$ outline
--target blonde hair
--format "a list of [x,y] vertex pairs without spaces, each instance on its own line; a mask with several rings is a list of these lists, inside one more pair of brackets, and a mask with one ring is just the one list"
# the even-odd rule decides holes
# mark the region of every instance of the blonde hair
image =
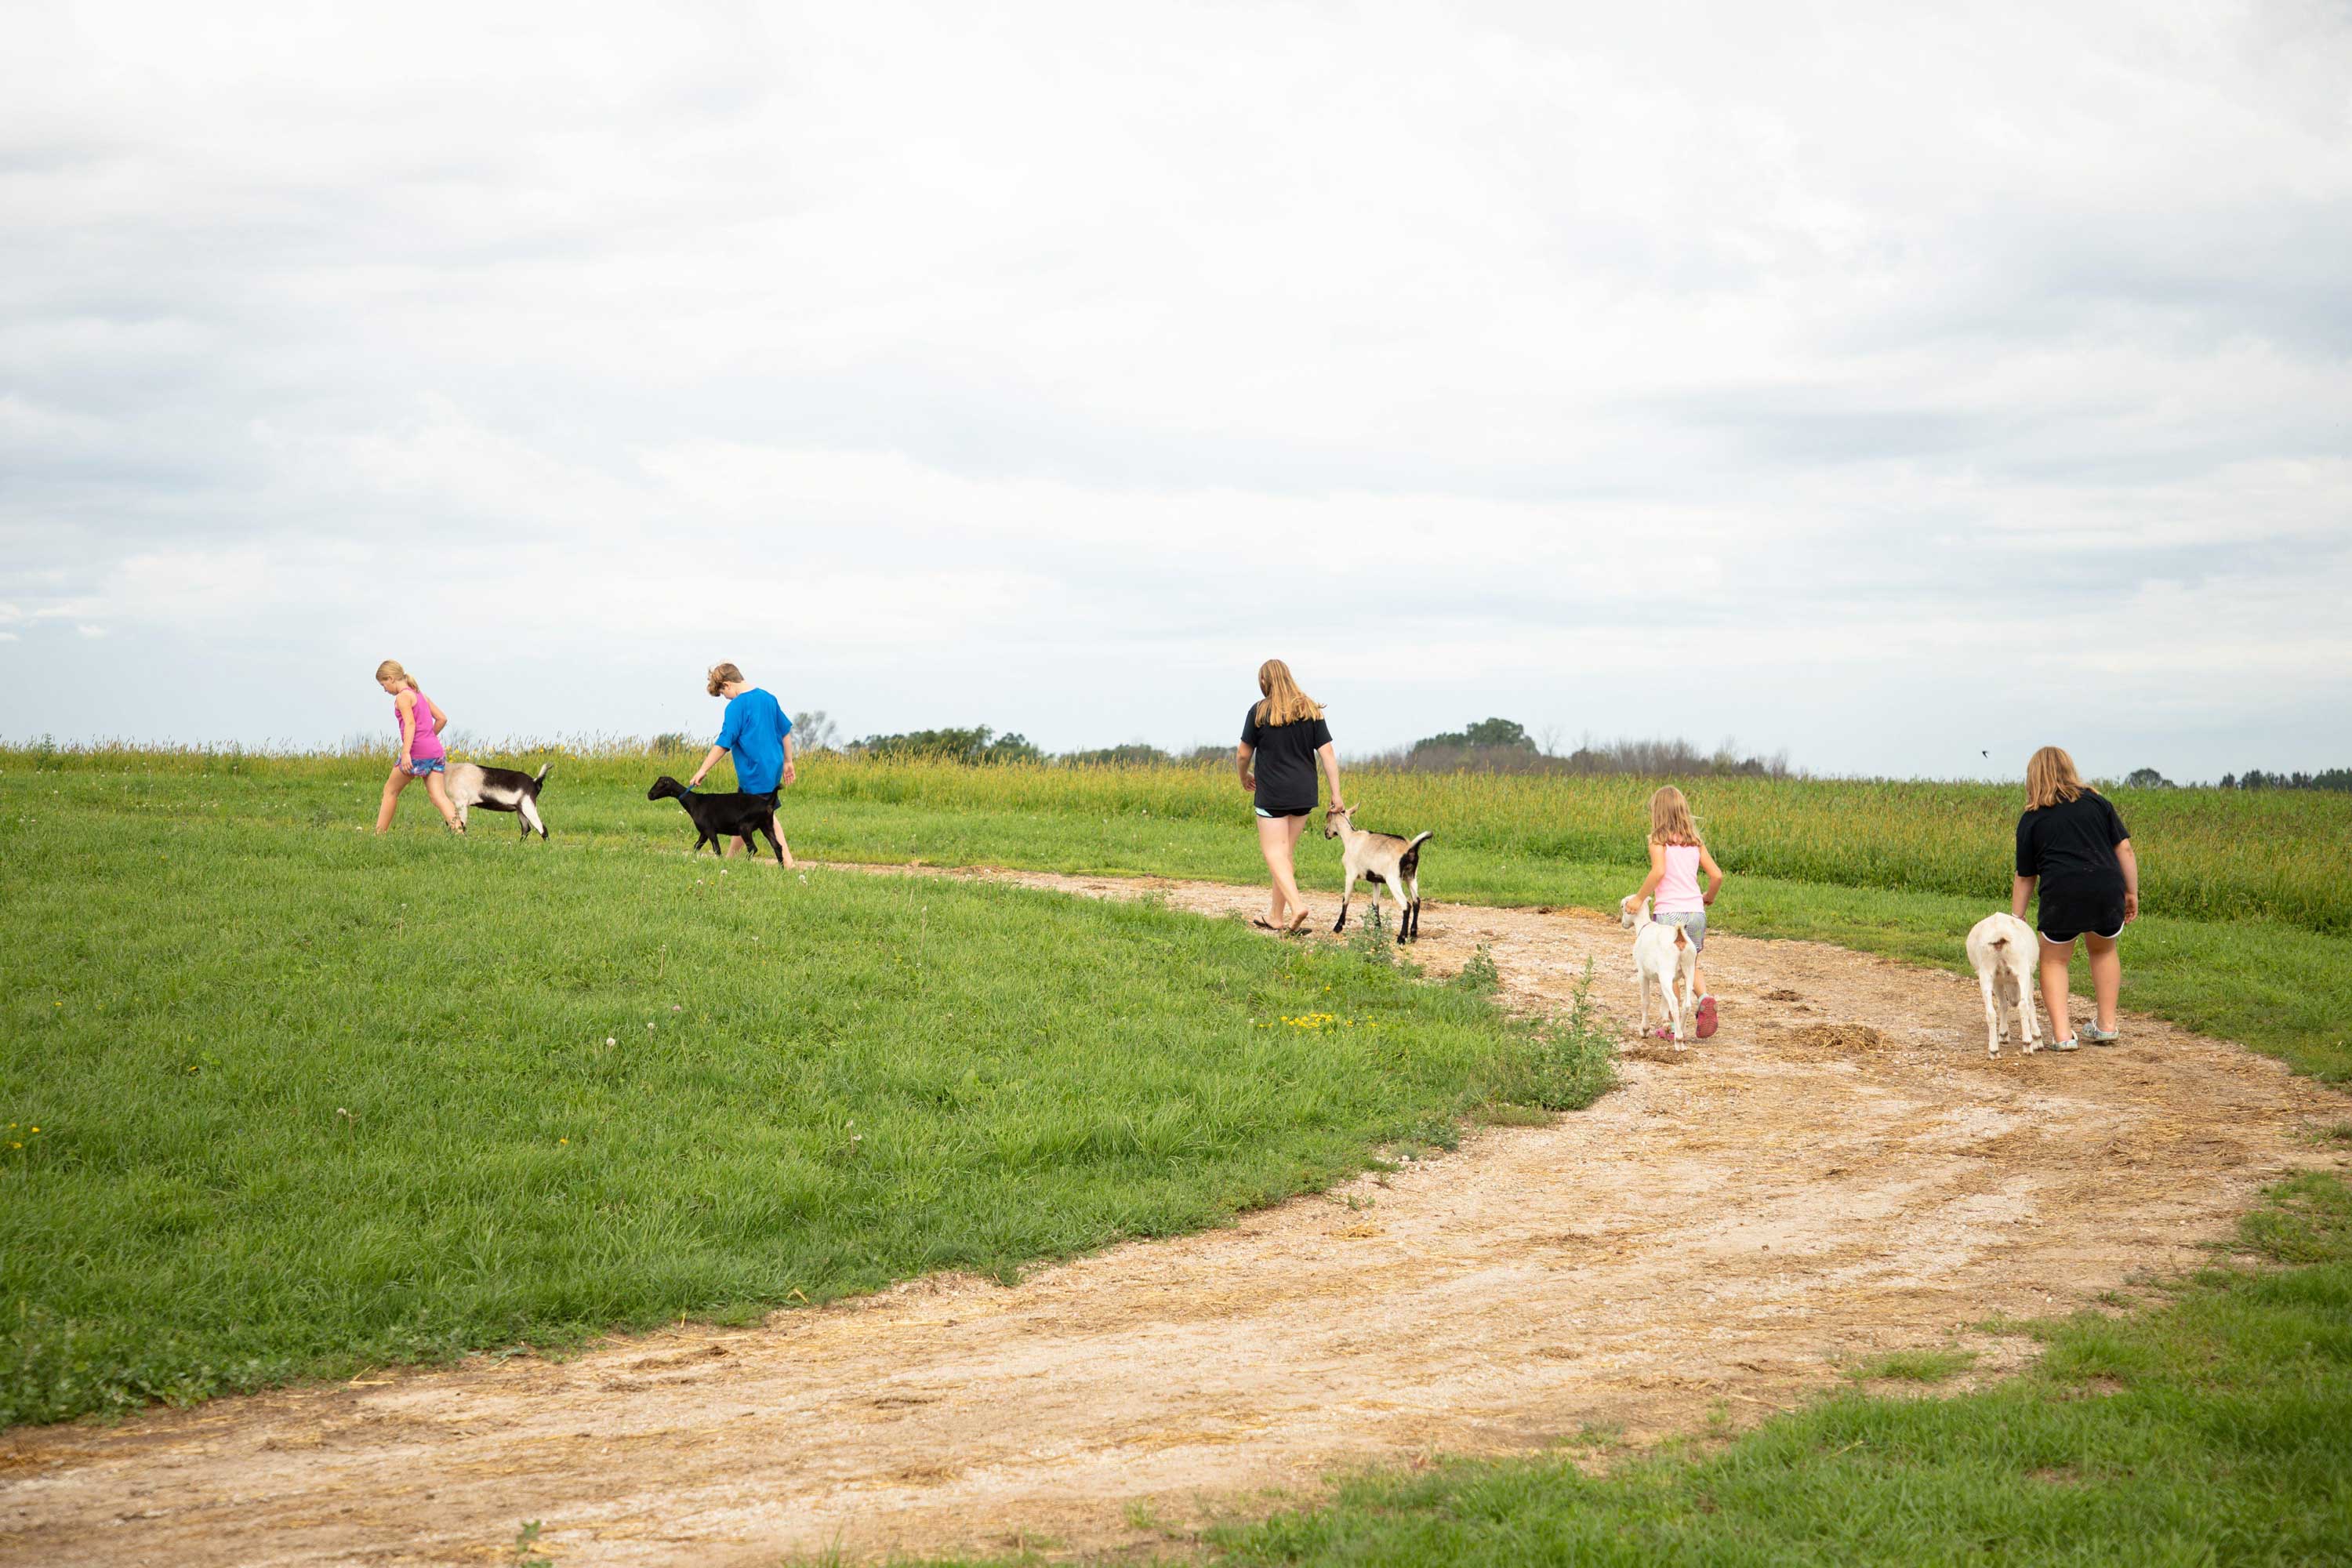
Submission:
[[381,662],[375,672],[375,678],[378,681],[392,680],[399,682],[406,689],[412,690],[417,689],[416,681],[396,659],[387,659]]
[[1654,791],[1649,802],[1652,825],[1649,841],[1654,844],[1696,847],[1703,843],[1685,796],[1677,787],[1667,784]]
[[1258,670],[1258,682],[1264,699],[1255,707],[1255,721],[1264,727],[1277,727],[1302,720],[1324,718],[1323,709],[1299,689],[1286,663],[1278,658],[1266,660]]
[[742,682],[745,679],[738,667],[730,662],[720,662],[711,667],[707,673],[707,693],[714,697],[720,696],[727,684]]
[[2029,809],[2039,809],[2074,801],[2086,791],[2072,756],[2061,747],[2044,746],[2033,752],[2029,762],[2026,778]]

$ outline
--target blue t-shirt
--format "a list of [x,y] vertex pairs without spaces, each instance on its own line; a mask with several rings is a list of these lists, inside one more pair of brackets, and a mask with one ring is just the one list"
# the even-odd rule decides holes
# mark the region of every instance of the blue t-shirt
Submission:
[[717,744],[731,752],[740,791],[753,794],[771,794],[780,787],[784,757],[783,738],[792,731],[792,722],[774,697],[764,690],[754,687],[728,700]]

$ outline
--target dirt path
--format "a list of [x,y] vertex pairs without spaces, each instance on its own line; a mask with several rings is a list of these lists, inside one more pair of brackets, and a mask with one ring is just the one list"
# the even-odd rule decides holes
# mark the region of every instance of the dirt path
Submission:
[[[1956,1343],[1983,1351],[1982,1375],[2014,1365],[2019,1343],[1969,1331],[1986,1318],[2060,1313],[2193,1261],[2272,1177],[2330,1160],[2304,1134],[2347,1102],[2242,1049],[2134,1017],[2121,1047],[1988,1063],[1974,984],[1822,945],[1713,936],[1706,955],[1725,1027],[1680,1058],[1631,1052],[1622,1090],[1549,1128],[1484,1131],[1454,1154],[1179,1241],[1129,1245],[1006,1288],[950,1277],[743,1330],[695,1330],[616,1342],[562,1363],[515,1360],[225,1401],[120,1425],[24,1431],[0,1440],[0,1563],[139,1564],[489,1563],[532,1518],[557,1563],[772,1563],[785,1552],[1122,1547],[1156,1538],[1137,1521],[1182,1521],[1309,1492],[1331,1466],[1428,1453],[1523,1451],[1597,1426],[1635,1440],[1701,1426],[1717,1410],[1742,1426],[1837,1381],[1841,1363],[1884,1348]],[[1592,956],[1602,1003],[1622,1016],[1634,1004],[1623,933],[1599,916],[1430,904],[1420,958],[1443,973],[1488,942],[1514,1001],[1556,1005]],[[1200,913],[1256,910],[1264,895],[1231,887],[988,872],[996,880],[1107,897],[1153,889]]]

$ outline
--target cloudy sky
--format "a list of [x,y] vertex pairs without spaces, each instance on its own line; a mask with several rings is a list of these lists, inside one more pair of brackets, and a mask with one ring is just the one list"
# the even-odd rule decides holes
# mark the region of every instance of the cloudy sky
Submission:
[[2352,763],[2352,8],[2328,4],[1381,5],[74,5],[14,7],[0,73],[0,735],[314,742],[391,728],[373,666],[399,657],[464,730],[489,738],[715,729],[699,671],[719,658],[855,732],[982,721],[1056,746],[1228,740],[1265,656],[1286,657],[1356,752],[1498,713],[1565,734],[1728,737],[1827,772],[2012,773],[2046,739],[2103,773]]

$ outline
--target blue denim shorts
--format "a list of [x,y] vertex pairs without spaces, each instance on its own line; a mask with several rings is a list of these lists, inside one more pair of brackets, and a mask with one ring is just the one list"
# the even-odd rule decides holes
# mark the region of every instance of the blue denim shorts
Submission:
[[1706,925],[1706,915],[1705,910],[1692,911],[1658,912],[1654,917],[1658,922],[1680,925],[1687,932],[1695,949],[1703,952]]
[[412,759],[409,771],[412,775],[421,777],[430,773],[446,772],[446,759],[442,758],[428,759]]

